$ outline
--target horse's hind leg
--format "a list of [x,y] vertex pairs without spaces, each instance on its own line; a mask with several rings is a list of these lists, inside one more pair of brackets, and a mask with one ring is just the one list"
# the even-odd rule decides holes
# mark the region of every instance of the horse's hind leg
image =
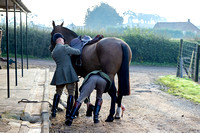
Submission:
[[108,92],[108,93],[111,97],[111,104],[110,113],[106,120],[104,121],[108,122],[112,122],[114,119],[114,117],[113,117],[115,113],[115,109],[116,99],[116,89],[114,81],[113,81],[112,85]]
[[121,106],[122,107],[122,105],[121,105],[123,96],[121,95],[120,94],[117,98],[117,107],[116,112],[115,119],[120,119],[122,110]]

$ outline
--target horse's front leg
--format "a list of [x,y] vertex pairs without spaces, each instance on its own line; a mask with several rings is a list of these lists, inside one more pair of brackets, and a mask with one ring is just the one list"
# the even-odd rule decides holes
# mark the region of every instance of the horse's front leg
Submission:
[[114,81],[113,81],[112,85],[108,92],[108,93],[111,97],[111,102],[110,113],[106,120],[104,121],[109,122],[113,122],[114,118],[115,111],[116,97],[116,89]]

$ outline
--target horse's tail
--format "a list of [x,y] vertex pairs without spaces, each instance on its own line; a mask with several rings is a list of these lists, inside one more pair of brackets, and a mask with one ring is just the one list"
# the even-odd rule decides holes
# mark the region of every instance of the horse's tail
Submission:
[[130,95],[130,84],[129,80],[130,82],[129,75],[129,50],[128,46],[127,46],[124,44],[121,45],[122,49],[122,63],[120,69],[118,73],[118,95],[124,96],[129,95]]

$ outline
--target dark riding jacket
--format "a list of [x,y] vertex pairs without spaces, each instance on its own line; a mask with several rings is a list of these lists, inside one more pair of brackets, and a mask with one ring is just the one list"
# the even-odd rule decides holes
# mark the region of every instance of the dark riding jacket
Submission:
[[76,49],[73,48],[68,45],[56,44],[56,45],[53,51],[52,52],[52,57],[56,63],[56,69],[53,78],[51,82],[51,85],[61,85],[69,83],[71,83],[79,81],[78,77],[73,67],[71,62],[71,58],[70,55],[81,55],[80,50]]

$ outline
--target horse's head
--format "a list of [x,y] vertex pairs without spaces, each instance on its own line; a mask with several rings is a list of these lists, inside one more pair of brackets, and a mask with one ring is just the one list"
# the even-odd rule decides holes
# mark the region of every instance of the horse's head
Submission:
[[72,39],[78,37],[78,35],[74,32],[70,30],[67,28],[63,27],[64,22],[61,23],[61,25],[55,25],[55,24],[54,20],[52,23],[53,27],[53,29],[51,33],[51,41],[50,50],[51,52],[54,48],[56,44],[55,43],[54,41],[53,43],[53,38],[52,40],[54,34],[56,33],[60,33],[63,34],[63,35],[65,39],[65,44],[69,44]]

